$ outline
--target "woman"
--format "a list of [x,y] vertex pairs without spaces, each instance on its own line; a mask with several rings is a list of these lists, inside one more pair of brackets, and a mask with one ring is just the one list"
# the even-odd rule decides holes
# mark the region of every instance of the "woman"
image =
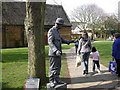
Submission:
[[117,66],[117,70],[116,75],[117,73],[120,78],[120,33],[116,33],[115,36],[116,39],[113,44],[112,49],[112,55],[116,62]]
[[88,74],[88,62],[90,54],[91,46],[91,42],[88,36],[88,33],[86,32],[85,31],[82,35],[82,37],[79,42],[78,50],[77,51],[77,55],[81,55],[80,56],[82,60],[83,70],[83,74]]

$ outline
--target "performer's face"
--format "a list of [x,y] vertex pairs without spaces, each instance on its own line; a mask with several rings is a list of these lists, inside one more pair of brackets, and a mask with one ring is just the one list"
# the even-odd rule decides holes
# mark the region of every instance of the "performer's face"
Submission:
[[60,24],[58,25],[59,27],[60,30],[63,26],[63,24]]
[[60,29],[63,27],[63,24],[57,24],[57,28]]

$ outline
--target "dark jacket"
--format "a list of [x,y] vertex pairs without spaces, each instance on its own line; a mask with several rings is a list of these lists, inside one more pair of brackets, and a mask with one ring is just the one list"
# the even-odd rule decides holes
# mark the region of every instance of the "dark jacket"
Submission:
[[112,57],[113,55],[115,59],[120,59],[120,37],[118,38],[114,41],[114,42],[112,46]]
[[79,41],[77,39],[75,42],[75,46],[78,46],[79,45]]

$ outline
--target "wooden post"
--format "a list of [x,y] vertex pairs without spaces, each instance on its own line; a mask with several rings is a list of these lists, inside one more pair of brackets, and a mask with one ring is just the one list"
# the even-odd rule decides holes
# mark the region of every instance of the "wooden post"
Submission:
[[44,24],[45,8],[45,2],[31,2],[27,1],[26,4],[26,12],[25,27],[27,37],[28,45],[28,51],[29,49],[28,54],[28,74],[29,78],[40,78],[43,84],[45,82],[46,78],[45,62],[45,55],[44,40]]

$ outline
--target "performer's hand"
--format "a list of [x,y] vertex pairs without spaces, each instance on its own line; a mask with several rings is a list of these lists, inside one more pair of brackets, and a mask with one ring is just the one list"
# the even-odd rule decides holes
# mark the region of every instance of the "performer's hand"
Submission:
[[62,55],[61,54],[61,53],[58,49],[56,52],[57,57],[58,56]]
[[66,44],[69,45],[71,43],[69,42]]

